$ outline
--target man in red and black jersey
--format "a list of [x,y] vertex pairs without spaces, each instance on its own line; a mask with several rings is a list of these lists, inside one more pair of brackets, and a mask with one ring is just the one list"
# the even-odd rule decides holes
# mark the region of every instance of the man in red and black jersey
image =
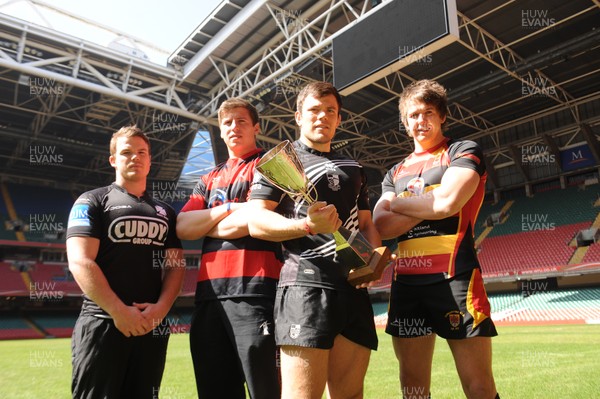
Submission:
[[264,152],[256,146],[256,138],[260,130],[257,110],[249,103],[237,97],[223,101],[218,113],[221,136],[228,148],[229,159],[201,178],[177,219],[177,233],[180,238],[190,240],[204,237],[195,297],[196,305],[190,332],[190,344],[199,398],[245,398],[244,382],[252,398],[280,398],[280,389],[274,335],[273,304],[281,267],[281,244],[261,240],[249,236],[246,218],[240,210],[245,206],[257,162]]
[[395,352],[400,364],[400,379],[403,396],[408,397],[429,398],[431,367],[436,335],[446,338],[451,349],[465,394],[469,398],[490,399],[497,395],[492,370],[491,337],[498,334],[490,317],[490,306],[484,287],[474,245],[474,225],[484,197],[486,175],[482,151],[475,142],[455,140],[444,137],[443,130],[447,115],[447,91],[435,81],[421,80],[409,85],[402,94],[400,100],[401,119],[414,143],[415,151],[387,172],[382,185],[382,195],[374,210],[374,223],[384,239],[398,239],[398,248],[392,285],[386,332],[392,335]]
[[176,213],[169,205],[153,198],[146,190],[146,181],[150,168],[150,142],[142,131],[133,125],[121,129],[113,135],[110,144],[110,164],[115,169],[116,179],[112,185],[85,192],[75,202],[69,216],[66,245],[70,270],[84,294],[82,309],[75,326],[72,338],[72,398],[154,398],[158,396],[166,358],[167,345],[169,336],[162,323],[181,290],[185,268],[180,241],[176,235]]
[[332,233],[342,225],[353,232],[360,231],[375,248],[382,243],[371,219],[365,174],[360,163],[332,151],[331,143],[341,120],[341,96],[331,84],[324,82],[311,82],[298,93],[295,119],[300,128],[300,139],[293,143],[307,177],[318,193],[318,201],[311,205],[304,201],[297,204],[286,194],[259,175],[251,191],[249,204],[252,205],[249,227],[252,236],[283,243],[285,260],[280,279],[275,305],[276,325],[276,339],[281,351],[282,399],[305,399],[321,397],[327,385],[329,398],[357,398],[363,396],[363,383],[372,350],[378,349],[371,303],[366,289],[357,289],[348,283],[349,267],[336,256],[336,244]]

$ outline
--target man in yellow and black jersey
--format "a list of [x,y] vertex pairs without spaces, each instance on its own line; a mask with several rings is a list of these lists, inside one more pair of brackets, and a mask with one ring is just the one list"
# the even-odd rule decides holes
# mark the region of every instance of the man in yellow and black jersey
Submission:
[[469,398],[491,399],[498,397],[492,372],[492,360],[491,337],[498,334],[490,317],[490,307],[484,287],[479,264],[474,246],[474,226],[484,195],[486,176],[482,150],[475,142],[449,139],[442,135],[447,116],[447,97],[445,88],[435,81],[421,80],[409,85],[401,95],[399,107],[402,121],[415,146],[415,151],[388,171],[382,184],[382,195],[374,210],[374,222],[383,239],[397,239],[398,248],[392,285],[386,332],[393,336],[393,345],[400,364],[400,379],[403,397],[429,398],[431,367],[436,335],[446,339],[451,349],[465,394]]

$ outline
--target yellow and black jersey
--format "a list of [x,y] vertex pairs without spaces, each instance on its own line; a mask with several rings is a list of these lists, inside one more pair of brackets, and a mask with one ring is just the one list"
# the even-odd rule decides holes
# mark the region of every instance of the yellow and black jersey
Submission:
[[382,193],[393,192],[399,196],[418,196],[423,195],[439,186],[446,170],[451,167],[460,167],[472,169],[480,175],[480,182],[475,192],[461,210],[454,215],[440,220],[424,220],[406,233],[398,237],[398,252],[396,262],[394,279],[409,284],[428,284],[444,280],[480,267],[474,247],[474,225],[483,200],[487,175],[481,149],[475,142],[445,139],[442,143],[424,152],[414,152],[387,172],[382,185]]

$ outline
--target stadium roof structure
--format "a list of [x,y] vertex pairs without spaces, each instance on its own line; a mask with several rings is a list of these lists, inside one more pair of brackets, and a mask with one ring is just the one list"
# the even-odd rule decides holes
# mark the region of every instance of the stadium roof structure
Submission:
[[[222,1],[172,54],[164,67],[118,50],[105,48],[0,14],[0,167],[3,179],[29,179],[94,187],[113,179],[105,158],[109,134],[125,123],[133,121],[152,134],[154,162],[152,179],[177,181],[198,128],[209,130],[216,163],[225,160],[227,152],[219,137],[216,114],[220,102],[235,95],[250,99],[262,113],[260,144],[267,149],[283,139],[294,140],[298,134],[294,121],[295,98],[299,87],[309,80],[335,81],[333,43],[395,1],[351,0],[232,0]],[[489,175],[488,191],[504,190],[587,172],[597,173],[600,157],[598,141],[600,118],[600,6],[599,0],[522,0],[518,1],[424,0],[420,4],[449,4],[455,29],[453,39],[440,46],[418,47],[396,67],[352,90],[345,90],[342,120],[333,147],[359,160],[366,168],[373,191],[377,191],[384,171],[412,151],[412,144],[399,122],[397,102],[404,87],[415,79],[428,78],[439,80],[449,91],[449,112],[448,136],[475,140],[482,146]],[[566,164],[564,154],[570,150],[584,148],[584,159],[575,166]],[[39,156],[54,150],[63,155],[61,162],[32,163]],[[416,30],[428,17],[426,7],[421,10],[421,20],[398,19],[397,24],[413,25]],[[391,39],[383,36],[372,41],[372,47]],[[398,42],[398,49],[409,44]],[[368,52],[357,57],[368,58]]]

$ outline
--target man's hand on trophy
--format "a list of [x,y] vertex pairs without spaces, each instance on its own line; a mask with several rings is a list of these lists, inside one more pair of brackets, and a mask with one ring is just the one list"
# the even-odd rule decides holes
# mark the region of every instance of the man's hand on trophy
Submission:
[[310,234],[328,233],[332,233],[338,230],[342,223],[337,212],[337,210],[334,205],[330,204],[329,205],[323,201],[317,201],[308,207],[307,214],[306,223],[310,230]]

